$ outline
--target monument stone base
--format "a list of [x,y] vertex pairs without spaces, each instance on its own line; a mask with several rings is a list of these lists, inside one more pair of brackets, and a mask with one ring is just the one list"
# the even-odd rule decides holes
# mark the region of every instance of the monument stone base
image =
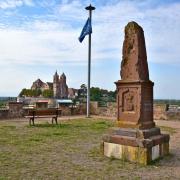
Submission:
[[104,135],[103,138],[103,149],[104,155],[108,157],[112,157],[133,162],[136,162],[140,164],[146,165],[159,158],[169,154],[169,135],[165,134],[161,134],[159,128],[155,127],[150,129],[144,130],[125,128],[116,128],[112,129],[110,133],[108,135]]

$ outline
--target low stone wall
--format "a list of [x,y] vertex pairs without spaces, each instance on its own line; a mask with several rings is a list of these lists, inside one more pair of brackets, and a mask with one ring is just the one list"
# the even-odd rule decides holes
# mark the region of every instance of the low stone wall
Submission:
[[0,109],[0,119],[15,118],[20,118],[24,116],[23,104],[18,102],[9,102],[8,106],[5,108]]
[[60,106],[61,111],[62,109],[62,114],[60,115],[64,116],[68,116],[73,115],[72,112],[72,108],[71,108],[67,106]]
[[0,119],[7,119],[8,118],[9,110],[10,109],[4,108],[2,109],[0,109]]
[[96,115],[102,116],[113,117],[117,117],[117,104],[114,102],[108,102],[106,107],[102,107],[98,105],[98,102],[91,102],[91,114]]
[[[28,109],[23,109],[23,104],[21,103],[11,103],[13,104],[8,104],[10,105],[6,108],[0,109],[0,119],[4,119],[17,118],[21,118],[25,116],[25,114],[27,114]],[[84,104],[76,107],[71,107],[63,105],[59,107],[62,111],[62,116],[80,115],[85,115],[86,113],[86,105]]]
[[171,106],[169,106],[166,104],[154,104],[154,119],[159,120],[180,120],[180,112],[178,108],[174,109],[171,108],[172,104]]
[[[116,118],[117,116],[117,104],[114,102],[108,102],[105,107],[99,106],[98,102],[91,102],[90,105],[90,111],[91,115],[96,115],[101,116],[112,117]],[[0,119],[15,118],[23,118],[26,113],[26,109],[23,109],[23,105],[22,103],[12,102],[13,103],[10,102],[7,108],[0,109]],[[180,120],[180,112],[178,111],[168,111],[168,106],[165,104],[154,104],[154,119],[159,120]],[[63,106],[59,107],[62,109],[62,116],[81,115],[86,115],[86,103],[80,105],[71,107],[67,106]]]
[[[90,104],[90,114],[93,115],[105,116],[110,117],[116,117],[117,115],[117,107],[115,102],[109,102],[108,101],[107,106],[103,107],[99,106],[98,103],[99,102],[93,101]],[[73,110],[74,113],[73,114],[85,115],[86,113],[86,103],[82,104]]]
[[[167,104],[154,104],[154,119],[157,120],[180,120],[180,111],[169,111],[168,106]],[[91,102],[91,113],[92,115],[96,115],[103,116],[112,117],[116,118],[117,116],[117,106],[116,102],[108,102],[106,107],[100,107],[97,102]]]
[[166,104],[154,104],[154,119],[159,120],[167,120],[168,119],[167,112],[168,108]]
[[9,106],[8,118],[18,118],[23,117],[24,113],[23,107],[23,103],[19,102],[9,102],[8,106]]
[[174,112],[168,111],[166,113],[168,121],[169,120],[180,120],[180,112]]

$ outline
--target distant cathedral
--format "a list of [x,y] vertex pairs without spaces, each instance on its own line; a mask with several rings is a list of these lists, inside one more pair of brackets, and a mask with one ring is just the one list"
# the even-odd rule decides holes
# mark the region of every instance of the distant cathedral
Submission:
[[58,72],[57,74],[57,70],[53,78],[53,89],[54,97],[57,98],[68,98],[68,87],[66,83],[66,77],[64,73],[59,77]]
[[68,87],[66,83],[66,77],[64,73],[60,76],[58,75],[57,71],[56,71],[53,77],[53,82],[54,83],[50,82],[45,83],[39,79],[38,79],[34,82],[33,83],[31,87],[31,89],[39,89],[43,91],[46,90],[53,90],[53,92],[54,98],[58,98],[63,99],[68,98]]

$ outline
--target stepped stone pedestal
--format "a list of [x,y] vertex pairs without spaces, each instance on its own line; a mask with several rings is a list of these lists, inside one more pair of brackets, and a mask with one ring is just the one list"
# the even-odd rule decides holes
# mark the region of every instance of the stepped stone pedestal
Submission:
[[142,28],[138,24],[134,22],[129,22],[125,28],[125,39],[123,45],[123,57],[121,65],[121,70],[120,74],[122,79],[116,82],[117,92],[117,127],[111,129],[109,133],[103,136],[103,145],[104,155],[108,157],[113,157],[143,164],[147,164],[154,160],[155,160],[168,154],[169,152],[169,135],[165,134],[161,134],[160,129],[156,127],[153,118],[153,87],[154,83],[149,80],[149,75],[145,44],[144,33]]

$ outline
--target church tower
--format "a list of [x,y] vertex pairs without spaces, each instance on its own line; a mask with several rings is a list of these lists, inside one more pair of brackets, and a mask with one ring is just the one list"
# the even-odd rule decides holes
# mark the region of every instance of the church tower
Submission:
[[66,83],[66,77],[64,73],[59,77],[58,73],[56,72],[58,71],[56,71],[53,77],[53,88],[54,98],[58,98],[63,99],[68,98],[68,87]]
[[60,82],[59,80],[60,86],[60,96],[62,99],[67,98],[68,98],[68,87],[66,83],[66,77],[64,73],[60,76]]
[[56,71],[53,77],[53,88],[54,98],[58,98],[59,96],[59,76],[57,72],[58,71]]

